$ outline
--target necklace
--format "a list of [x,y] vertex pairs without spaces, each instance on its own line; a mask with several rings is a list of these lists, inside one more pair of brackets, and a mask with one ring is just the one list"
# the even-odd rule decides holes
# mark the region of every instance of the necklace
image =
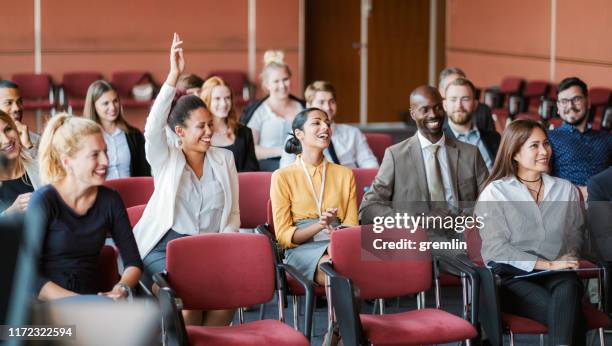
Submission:
[[[528,190],[536,194],[535,200],[537,204],[538,203],[540,198],[541,188],[542,190],[543,180],[541,175],[538,179],[532,181],[521,179],[517,174],[517,178],[526,186]],[[537,190],[531,188],[526,184],[524,183],[533,183],[535,182],[539,182],[539,185]]]

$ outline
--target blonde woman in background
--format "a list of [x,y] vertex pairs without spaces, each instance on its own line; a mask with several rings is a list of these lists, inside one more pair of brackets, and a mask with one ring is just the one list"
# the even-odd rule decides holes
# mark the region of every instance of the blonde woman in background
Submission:
[[[108,161],[102,127],[90,120],[65,114],[59,114],[51,119],[42,135],[39,151],[39,166],[42,182],[49,184],[40,188],[32,195],[29,211],[34,212],[43,219],[44,235],[39,265],[39,275],[35,288],[40,300],[52,300],[80,295],[98,295],[116,299],[127,297],[129,290],[137,285],[143,266],[124,205],[117,192],[103,186],[108,171]],[[125,268],[119,282],[110,291],[102,292],[98,286],[99,275],[97,262],[107,234],[111,234],[114,242],[119,249]]]
[[252,129],[255,146],[255,151],[262,171],[273,171],[279,168],[279,162],[282,155],[286,137],[291,131],[291,124],[296,114],[306,107],[303,101],[290,94],[290,86],[291,72],[288,66],[284,61],[284,53],[280,51],[267,51],[264,55],[264,66],[261,75],[263,89],[268,93],[266,97],[245,109],[241,118],[242,122]]

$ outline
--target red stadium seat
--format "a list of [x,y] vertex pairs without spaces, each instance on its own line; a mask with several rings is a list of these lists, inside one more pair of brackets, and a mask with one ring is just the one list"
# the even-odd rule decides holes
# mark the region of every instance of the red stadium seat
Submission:
[[356,185],[357,201],[358,206],[362,202],[363,196],[371,186],[378,171],[378,169],[374,168],[354,168],[352,169],[354,176]]
[[[154,275],[154,280],[160,287],[159,296],[162,313],[164,329],[167,335],[174,336],[176,340],[170,340],[170,344],[215,345],[309,345],[309,341],[305,336],[282,322],[274,320],[263,320],[225,327],[185,326],[180,309],[203,310],[232,309],[264,303],[273,298],[276,284],[273,253],[269,239],[265,236],[258,234],[228,233],[210,233],[181,238],[169,242],[167,249],[167,271]],[[177,304],[176,298],[180,298],[181,304]],[[278,269],[282,270],[285,266],[279,265]]]
[[368,144],[377,159],[379,164],[382,163],[385,151],[389,146],[393,145],[393,138],[390,134],[376,133],[364,133]]
[[116,90],[121,100],[122,107],[148,107],[153,104],[153,100],[142,101],[134,99],[132,91],[135,86],[141,83],[153,83],[153,78],[147,71],[121,71],[112,73],[111,83]]
[[[467,340],[477,337],[478,333],[471,323],[444,310],[428,308],[398,313],[379,315],[359,314],[356,308],[356,299],[369,299],[386,298],[417,293],[428,290],[432,284],[432,263],[430,251],[420,252],[419,258],[408,260],[363,260],[362,255],[362,227],[353,227],[331,233],[330,251],[333,255],[333,261],[322,265],[331,282],[332,302],[339,326],[344,344],[405,345],[438,344]],[[402,239],[411,240],[417,243],[427,241],[427,234],[422,229],[413,233],[397,230],[386,230],[402,235]],[[410,273],[410,278],[405,277],[405,273]]]
[[128,217],[130,221],[131,226],[134,227],[138,222],[142,216],[143,213],[146,206],[146,204],[141,204],[143,205],[138,205],[130,207],[127,208],[127,211]]
[[104,185],[117,191],[121,197],[126,209],[138,205],[147,204],[154,190],[154,183],[152,177],[130,177],[128,178],[124,178],[109,180],[106,181]]
[[527,82],[523,94],[523,98],[521,110],[523,112],[533,111],[537,111],[540,101],[540,97],[548,95],[550,88],[550,83],[546,81],[536,80]]
[[23,105],[25,110],[52,110],[55,106],[55,97],[54,90],[50,75],[46,74],[22,73],[12,75],[12,81],[16,83],[19,87],[21,95],[23,99]]
[[97,80],[103,79],[103,76],[97,72],[74,72],[70,73],[64,73],[62,83],[60,90],[60,95],[59,100],[62,106],[67,109],[67,111],[71,113],[75,110],[78,112],[82,112],[87,91],[90,85]]
[[99,291],[104,292],[111,291],[120,279],[118,268],[118,261],[117,263],[118,253],[115,247],[108,245],[104,245],[98,258],[97,271],[97,276]]
[[589,116],[592,123],[593,129],[600,129],[603,115],[606,107],[610,104],[610,100],[612,95],[612,90],[605,88],[592,88],[589,90],[590,112]]
[[270,197],[271,172],[242,172],[238,174],[239,182],[239,192],[240,196],[239,201],[241,224],[241,228],[254,228],[267,222],[267,204]]

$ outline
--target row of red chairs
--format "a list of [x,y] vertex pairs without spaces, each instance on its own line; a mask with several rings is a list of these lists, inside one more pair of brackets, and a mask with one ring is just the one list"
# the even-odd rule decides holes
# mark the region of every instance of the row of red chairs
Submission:
[[[60,84],[55,85],[49,74],[19,73],[12,76],[12,81],[19,85],[24,102],[24,109],[29,110],[43,110],[48,111],[62,109],[71,112],[75,110],[82,110],[89,85],[97,80],[105,79],[101,73],[93,71],[82,71],[65,73]],[[150,99],[143,100],[134,97],[133,88],[137,85],[145,83],[150,84],[155,88],[157,84],[150,73],[145,71],[120,71],[112,73],[110,80],[120,97],[124,107],[141,107],[148,108],[154,100]],[[245,73],[241,71],[229,70],[211,71],[210,76],[215,75],[220,76],[228,83],[235,97],[237,105],[244,105],[249,101],[253,92],[253,87]]]
[[[540,120],[544,117],[554,127],[558,127],[562,122],[557,113],[555,102],[557,98],[556,91],[558,85],[542,80],[532,80],[528,81],[523,78],[514,76],[503,77],[499,87],[487,89],[484,94],[484,101],[493,111],[497,116],[502,132],[508,118],[519,119],[529,119]],[[612,89],[604,87],[594,87],[589,89],[589,95],[590,107],[588,116],[593,128],[598,129],[602,128],[609,129],[612,125],[604,121],[606,109],[612,106]],[[544,110],[546,105],[552,106],[549,110]],[[546,111],[550,114],[543,115]]]

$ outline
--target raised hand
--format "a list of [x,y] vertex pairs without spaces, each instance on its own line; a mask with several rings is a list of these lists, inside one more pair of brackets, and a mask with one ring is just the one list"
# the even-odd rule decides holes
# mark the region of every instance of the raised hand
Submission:
[[167,83],[175,87],[179,77],[184,71],[185,69],[185,61],[183,53],[183,50],[181,46],[183,42],[177,33],[174,33],[172,44],[170,52],[170,70],[166,82]]

